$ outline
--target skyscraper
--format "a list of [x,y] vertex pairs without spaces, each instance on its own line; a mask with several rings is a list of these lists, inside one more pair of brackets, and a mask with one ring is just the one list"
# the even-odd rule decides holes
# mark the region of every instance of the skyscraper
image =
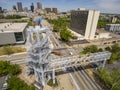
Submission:
[[17,9],[15,5],[13,5],[13,10],[17,10]]
[[52,13],[51,8],[45,8],[45,9],[47,13],[51,13],[51,11]]
[[0,7],[0,13],[2,13],[2,7]]
[[17,2],[18,11],[20,12],[23,11],[22,4],[21,2]]
[[34,12],[34,7],[33,2],[31,6],[31,11]]
[[72,11],[71,13],[71,17],[70,28],[74,31],[84,36],[86,40],[87,39],[94,39],[97,25],[98,20],[100,11],[96,10],[88,10],[80,9],[82,10]]
[[42,9],[42,4],[39,2],[37,2],[37,7],[38,9]]
[[58,13],[57,8],[52,8],[52,12],[56,14]]

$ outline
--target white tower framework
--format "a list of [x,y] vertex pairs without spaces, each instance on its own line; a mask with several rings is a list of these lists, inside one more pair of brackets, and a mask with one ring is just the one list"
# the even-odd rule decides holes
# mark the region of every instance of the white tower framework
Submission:
[[29,38],[30,45],[30,49],[29,52],[30,58],[28,58],[28,74],[31,74],[29,73],[34,72],[35,78],[35,86],[37,89],[41,89],[40,88],[45,86],[48,80],[53,79],[53,83],[55,83],[55,70],[60,70],[64,69],[68,67],[72,67],[77,65],[81,65],[83,63],[101,62],[103,62],[103,67],[105,64],[106,60],[108,60],[110,58],[111,54],[110,52],[102,52],[87,54],[82,56],[76,55],[68,57],[57,58],[57,59],[52,60],[50,56],[50,55],[52,51],[52,50],[49,46],[50,42],[48,38],[49,37],[51,33],[49,29],[46,27],[40,28],[40,26],[36,26],[34,27],[30,27],[27,29]]

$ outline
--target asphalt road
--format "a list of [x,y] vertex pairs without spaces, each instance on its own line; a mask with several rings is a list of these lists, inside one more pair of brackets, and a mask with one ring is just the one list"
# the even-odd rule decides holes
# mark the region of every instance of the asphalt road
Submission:
[[[84,68],[83,66],[78,66],[80,67],[74,67],[70,69],[70,73],[71,71],[70,75],[72,78],[76,87],[76,89],[81,90],[102,90],[100,86],[93,80],[92,79]],[[56,44],[60,43],[58,44],[65,47],[63,48],[67,48],[68,49],[64,50],[65,55],[64,53],[65,56],[75,55],[79,53],[82,49],[82,48],[77,47],[79,48],[75,47],[77,48],[71,48],[73,47],[69,48],[65,43],[61,43],[58,38],[59,38],[59,35],[55,34],[54,33],[55,38],[53,39],[57,39],[54,41],[58,42]]]

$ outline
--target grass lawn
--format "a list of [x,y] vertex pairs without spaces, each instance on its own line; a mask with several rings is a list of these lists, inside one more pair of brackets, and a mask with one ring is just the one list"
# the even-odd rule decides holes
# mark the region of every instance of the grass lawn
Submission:
[[27,49],[16,46],[2,46],[4,47],[0,47],[0,56],[3,55],[8,55],[16,53],[25,52],[26,50]]

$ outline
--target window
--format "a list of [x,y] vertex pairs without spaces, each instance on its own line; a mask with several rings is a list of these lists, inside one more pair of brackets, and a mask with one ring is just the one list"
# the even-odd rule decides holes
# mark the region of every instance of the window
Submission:
[[18,32],[14,33],[15,35],[16,42],[21,41],[23,41],[23,36],[22,32]]

